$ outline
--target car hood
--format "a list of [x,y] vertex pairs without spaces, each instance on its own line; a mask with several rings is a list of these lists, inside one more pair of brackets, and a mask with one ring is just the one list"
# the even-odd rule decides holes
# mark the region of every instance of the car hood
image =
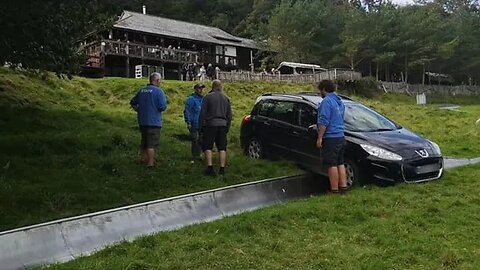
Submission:
[[379,147],[400,155],[405,159],[416,159],[421,157],[418,151],[424,150],[428,152],[428,156],[438,156],[435,152],[429,141],[404,128],[392,131],[368,132],[346,132],[347,137],[353,142],[358,144],[363,143]]

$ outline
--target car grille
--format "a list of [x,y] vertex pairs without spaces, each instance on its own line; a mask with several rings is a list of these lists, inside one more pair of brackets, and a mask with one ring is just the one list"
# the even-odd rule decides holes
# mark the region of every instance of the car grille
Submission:
[[407,182],[419,182],[429,180],[437,179],[440,175],[441,171],[443,168],[443,158],[425,158],[411,161],[405,163],[402,170],[404,179]]

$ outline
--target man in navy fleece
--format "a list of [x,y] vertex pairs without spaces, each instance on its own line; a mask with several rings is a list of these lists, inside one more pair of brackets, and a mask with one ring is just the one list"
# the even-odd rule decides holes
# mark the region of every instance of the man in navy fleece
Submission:
[[136,95],[131,99],[130,104],[133,109],[137,112],[137,118],[141,134],[141,149],[140,160],[148,166],[146,167],[153,167],[155,164],[155,149],[159,146],[160,130],[162,126],[162,117],[161,113],[166,110],[167,104],[166,98],[163,90],[159,87],[161,76],[159,73],[152,73],[149,78],[149,84],[138,91]]
[[199,120],[203,99],[203,89],[206,87],[202,84],[196,84],[194,87],[194,93],[188,97],[185,103],[184,114],[184,118],[188,128],[190,136],[191,142],[191,149],[192,159],[191,163],[194,163],[195,160],[199,160],[201,159],[200,155],[202,150],[199,140],[199,135],[200,127]]
[[318,108],[318,115],[317,126],[319,130],[316,144],[318,148],[322,149],[323,164],[328,168],[328,172],[330,183],[330,189],[332,193],[339,193],[339,188],[343,191],[347,191],[346,172],[344,164],[344,155],[346,142],[344,135],[344,121],[345,107],[340,98],[335,93],[335,87],[332,81],[328,80],[323,80],[318,85],[318,89],[320,92],[323,99]]

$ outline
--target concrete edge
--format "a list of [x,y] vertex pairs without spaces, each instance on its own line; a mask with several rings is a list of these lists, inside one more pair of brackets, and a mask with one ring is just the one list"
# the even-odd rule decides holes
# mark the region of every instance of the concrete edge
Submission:
[[81,256],[89,255],[106,247],[124,241],[131,241],[139,237],[176,229],[186,226],[216,220],[225,217],[297,199],[304,198],[319,192],[321,184],[313,175],[298,175],[294,176],[268,179],[158,200],[94,213],[40,224],[7,231],[0,234],[0,266],[1,270],[21,269],[34,266],[65,262]]

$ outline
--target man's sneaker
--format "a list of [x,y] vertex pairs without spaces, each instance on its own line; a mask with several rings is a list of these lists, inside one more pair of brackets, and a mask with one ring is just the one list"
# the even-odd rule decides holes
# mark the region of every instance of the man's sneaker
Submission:
[[327,195],[336,195],[340,194],[340,191],[338,190],[329,190],[324,194]]
[[213,171],[213,167],[207,167],[207,168],[204,173],[205,176],[216,176],[216,174],[214,170]]

